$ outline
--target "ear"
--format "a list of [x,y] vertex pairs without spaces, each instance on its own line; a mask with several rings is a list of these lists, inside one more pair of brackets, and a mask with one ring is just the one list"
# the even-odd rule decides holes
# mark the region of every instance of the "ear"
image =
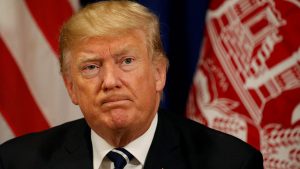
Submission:
[[155,61],[154,62],[154,66],[156,86],[156,90],[159,92],[161,92],[163,89],[165,85],[166,81],[167,65],[165,58],[160,58]]
[[78,105],[78,101],[74,88],[73,82],[71,78],[72,77],[67,76],[69,75],[64,75],[63,77],[64,83],[67,89],[69,95],[72,101],[75,105]]

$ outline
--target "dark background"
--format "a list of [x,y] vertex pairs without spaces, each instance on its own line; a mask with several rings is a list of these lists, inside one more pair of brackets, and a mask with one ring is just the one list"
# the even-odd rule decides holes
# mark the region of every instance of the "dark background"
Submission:
[[[160,19],[161,32],[164,48],[169,59],[170,65],[168,73],[167,82],[164,92],[164,97],[161,106],[168,109],[174,113],[181,115],[185,115],[185,108],[190,87],[192,82],[195,69],[199,58],[200,50],[204,28],[205,16],[209,4],[209,0],[180,0],[182,1],[174,0],[136,0],[136,2],[142,4],[152,10]],[[84,6],[89,3],[95,2],[100,0],[81,0],[81,5]]]

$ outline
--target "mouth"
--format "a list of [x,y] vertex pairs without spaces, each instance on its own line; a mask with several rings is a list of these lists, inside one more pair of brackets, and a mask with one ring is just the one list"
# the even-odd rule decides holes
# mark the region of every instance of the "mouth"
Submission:
[[104,106],[115,106],[127,104],[130,102],[131,102],[131,100],[128,96],[120,95],[116,95],[112,96],[106,97],[102,100],[101,105]]

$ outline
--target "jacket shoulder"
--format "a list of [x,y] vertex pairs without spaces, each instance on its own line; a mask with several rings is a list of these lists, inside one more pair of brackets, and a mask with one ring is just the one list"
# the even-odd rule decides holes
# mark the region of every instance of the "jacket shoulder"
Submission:
[[191,166],[204,166],[208,168],[221,168],[225,169],[230,168],[235,168],[234,166],[240,166],[236,168],[241,168],[243,166],[246,168],[256,168],[258,169],[263,168],[262,156],[260,152],[253,147],[247,143],[233,136],[216,130],[203,125],[194,121],[181,117],[177,117],[168,113],[164,113],[163,118],[167,118],[175,130],[179,133],[181,142],[182,149],[186,152],[189,159],[193,165]]
[[39,163],[50,159],[52,155],[61,150],[67,141],[73,138],[74,139],[78,138],[78,135],[83,135],[85,130],[89,128],[86,123],[84,119],[81,119],[70,122],[39,132],[24,135],[10,140],[0,145],[0,168],[6,166],[21,166],[23,163],[28,169],[28,164],[32,164],[34,168],[34,166],[39,166]]
[[35,145],[44,144],[53,139],[49,139],[51,138],[60,138],[55,141],[62,141],[64,137],[68,135],[73,130],[71,129],[82,128],[86,124],[84,119],[80,119],[73,121],[62,124],[43,131],[31,133],[21,136],[12,139],[7,141],[0,145],[0,150],[11,147],[11,146],[26,145],[33,144]]

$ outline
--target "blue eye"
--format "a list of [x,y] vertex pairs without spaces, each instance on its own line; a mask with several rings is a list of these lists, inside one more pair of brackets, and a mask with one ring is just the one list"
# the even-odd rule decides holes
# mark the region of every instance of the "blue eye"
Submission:
[[93,65],[89,65],[85,67],[84,66],[84,70],[92,70],[98,67],[99,66]]
[[121,61],[120,63],[119,61],[120,67],[121,69],[125,71],[129,71],[135,69],[138,65],[138,61],[137,63],[136,57],[131,56],[128,56],[121,58],[120,62]]
[[125,58],[123,61],[124,64],[128,64],[132,63],[133,59],[134,58]]
[[99,71],[100,67],[98,65],[94,64],[90,64],[83,66],[83,67],[81,71],[83,76],[87,77],[88,78],[95,76]]

